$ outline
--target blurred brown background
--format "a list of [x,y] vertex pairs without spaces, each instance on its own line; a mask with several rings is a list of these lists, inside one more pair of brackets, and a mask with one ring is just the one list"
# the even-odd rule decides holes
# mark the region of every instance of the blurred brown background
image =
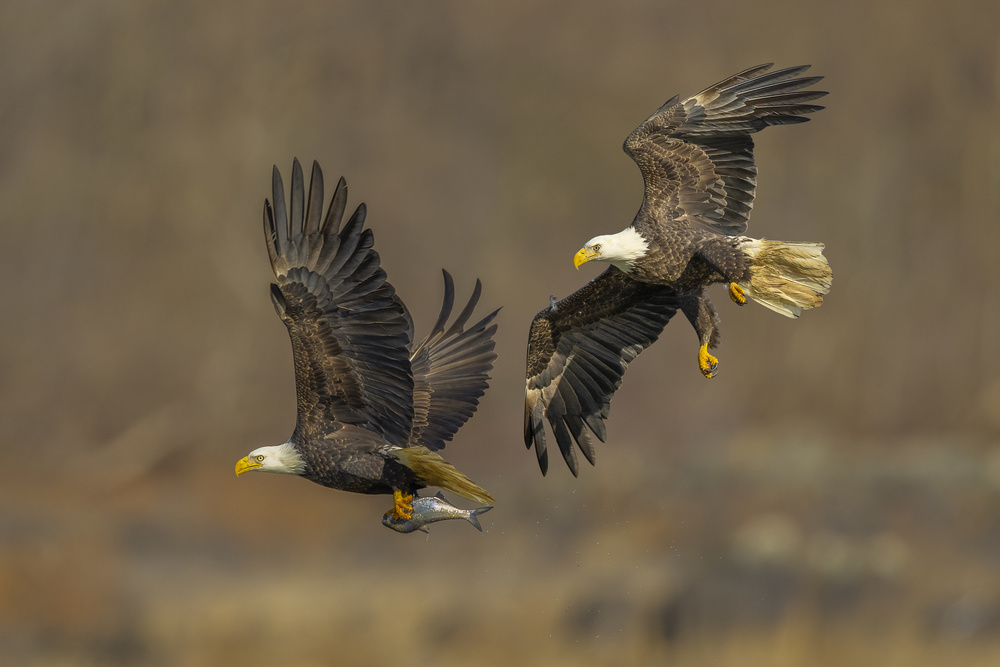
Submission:
[[[427,664],[452,665],[991,665],[1000,664],[1000,295],[995,279],[1000,243],[1000,4],[985,1],[960,3],[615,2],[118,2],[0,4],[0,193],[3,239],[0,345],[0,660],[4,665]],[[532,315],[598,273],[572,270],[571,255],[591,236],[627,226],[641,200],[641,177],[619,146],[628,132],[675,92],[687,96],[745,67],[773,60],[780,67],[812,62],[829,106],[806,125],[768,130],[758,137],[759,190],[750,232],[772,238],[825,241],[836,281],[825,306],[792,322],[754,305],[738,310],[717,290],[724,331],[719,378],[706,382],[696,368],[696,337],[682,317],[633,365],[615,402],[598,465],[574,480],[558,459],[545,479],[521,441],[524,347]],[[259,221],[273,163],[288,173],[293,155],[349,179],[352,207],[365,200],[385,268],[425,333],[440,306],[442,266],[454,273],[463,299],[478,276],[485,282],[481,312],[502,305],[494,379],[477,415],[447,450],[448,458],[500,499],[481,535],[457,522],[435,525],[429,535],[398,536],[378,524],[389,499],[337,493],[287,476],[233,476],[233,463],[256,446],[284,441],[294,424],[294,395],[288,338],[267,298],[269,271]]]

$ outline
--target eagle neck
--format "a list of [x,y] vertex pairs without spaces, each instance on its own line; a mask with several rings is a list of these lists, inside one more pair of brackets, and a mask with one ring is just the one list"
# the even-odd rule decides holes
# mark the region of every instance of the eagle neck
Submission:
[[640,231],[633,226],[630,226],[611,236],[614,241],[614,257],[609,260],[611,264],[625,273],[631,273],[635,267],[636,263],[647,255],[649,244]]

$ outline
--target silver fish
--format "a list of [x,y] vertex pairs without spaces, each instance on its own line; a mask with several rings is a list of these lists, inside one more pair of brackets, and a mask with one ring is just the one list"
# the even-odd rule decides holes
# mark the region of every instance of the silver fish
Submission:
[[447,502],[442,494],[438,492],[435,496],[416,498],[413,502],[413,511],[410,520],[392,518],[393,510],[387,511],[383,517],[382,522],[385,526],[401,533],[410,533],[418,530],[429,533],[426,525],[434,522],[453,519],[464,519],[474,526],[478,530],[482,533],[482,527],[478,519],[479,515],[493,509],[492,505],[471,509],[460,509]]

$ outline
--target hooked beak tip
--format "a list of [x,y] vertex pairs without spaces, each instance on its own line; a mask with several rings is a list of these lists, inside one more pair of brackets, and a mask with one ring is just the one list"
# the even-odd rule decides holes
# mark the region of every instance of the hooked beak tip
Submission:
[[245,456],[236,463],[235,470],[235,474],[238,476],[244,473],[255,469],[261,467],[259,463],[250,462],[248,456]]
[[574,256],[574,267],[578,270],[581,265],[598,256],[600,254],[589,251],[585,248],[581,248]]

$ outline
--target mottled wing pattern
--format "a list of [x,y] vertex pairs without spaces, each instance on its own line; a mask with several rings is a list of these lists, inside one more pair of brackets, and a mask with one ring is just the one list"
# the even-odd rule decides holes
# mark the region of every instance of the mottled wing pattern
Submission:
[[578,475],[577,459],[573,445],[574,440],[590,463],[594,464],[595,452],[584,424],[603,442],[606,436],[604,421],[609,415],[611,397],[621,385],[628,363],[656,340],[679,306],[676,295],[667,287],[637,282],[615,267],[610,268],[576,292],[539,313],[532,322],[528,340],[524,431],[525,444],[529,448],[534,446],[542,473],[546,473],[548,465],[543,419],[547,418],[562,455],[573,474]]
[[275,166],[272,179],[273,208],[265,201],[264,226],[270,260],[278,283],[271,286],[272,303],[290,333],[294,360],[298,410],[297,433],[316,433],[339,422],[359,425],[383,436],[391,444],[405,446],[411,428],[413,383],[407,349],[410,341],[408,317],[380,265],[371,230],[363,228],[366,210],[362,203],[341,229],[347,198],[347,184],[340,178],[326,216],[322,218],[323,180],[319,164],[313,164],[309,193],[306,199],[301,166],[297,159],[293,162],[290,210],[286,209],[282,179]]
[[476,411],[479,399],[488,387],[489,373],[496,357],[493,338],[497,325],[492,323],[499,310],[494,311],[468,328],[464,328],[472,314],[481,294],[481,283],[477,280],[473,293],[465,307],[450,326],[445,329],[454,304],[454,285],[451,275],[443,270],[445,289],[444,300],[440,314],[430,333],[412,352],[411,361],[414,380],[414,420],[410,440],[410,445],[421,445],[431,450],[440,450]]
[[806,103],[828,94],[822,91],[800,90],[819,81],[823,77],[799,77],[809,66],[792,67],[768,73],[771,63],[751,68],[730,77],[683,101],[675,96],[628,135],[623,147],[640,168],[645,183],[644,200],[633,224],[638,226],[667,224],[704,225],[717,232],[735,236],[745,231],[755,195],[756,175],[751,134],[771,125],[799,123],[810,120],[802,116],[824,108]]

